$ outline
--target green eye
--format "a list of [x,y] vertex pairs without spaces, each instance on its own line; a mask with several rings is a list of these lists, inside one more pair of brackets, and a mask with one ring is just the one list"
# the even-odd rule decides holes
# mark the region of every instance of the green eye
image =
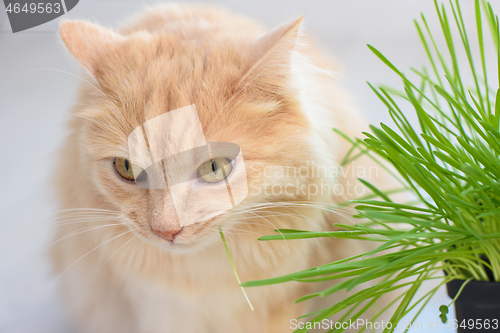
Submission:
[[232,170],[233,166],[230,159],[226,158],[215,158],[205,162],[200,165],[198,172],[201,178],[207,182],[212,183],[216,183],[221,181],[225,179],[229,175]]
[[[115,158],[114,159],[114,165],[115,169],[119,175],[121,177],[126,180],[132,181],[139,180],[139,178],[142,178],[144,171],[145,170],[136,165],[132,164],[129,160],[124,158],[117,157]],[[138,175],[137,180],[134,175]]]

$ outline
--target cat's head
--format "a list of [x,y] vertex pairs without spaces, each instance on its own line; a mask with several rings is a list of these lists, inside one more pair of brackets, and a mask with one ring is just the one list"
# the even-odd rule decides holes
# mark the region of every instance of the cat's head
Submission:
[[[189,249],[208,240],[224,222],[245,223],[243,216],[251,214],[252,207],[270,202],[304,200],[306,193],[297,189],[310,179],[291,173],[278,172],[287,168],[300,169],[311,160],[310,126],[302,110],[291,65],[302,19],[297,19],[262,35],[254,26],[248,25],[251,32],[235,31],[219,32],[208,29],[192,36],[163,32],[143,31],[120,33],[83,21],[66,21],[61,24],[60,31],[63,40],[70,52],[87,70],[89,88],[75,112],[79,116],[78,137],[79,161],[91,187],[97,189],[103,201],[121,212],[127,225],[145,240],[173,250]],[[263,234],[270,234],[273,228],[262,229]]]

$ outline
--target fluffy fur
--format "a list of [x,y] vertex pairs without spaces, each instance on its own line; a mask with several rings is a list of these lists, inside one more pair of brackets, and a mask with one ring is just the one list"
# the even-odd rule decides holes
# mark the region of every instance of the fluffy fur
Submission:
[[[329,172],[320,174],[316,170],[337,166],[349,147],[331,131],[336,127],[351,135],[359,135],[365,124],[350,106],[345,92],[336,85],[330,73],[334,70],[320,53],[310,47],[301,32],[302,17],[268,31],[249,19],[215,8],[171,4],[150,9],[119,30],[113,31],[85,21],[67,21],[60,24],[61,37],[70,52],[86,70],[79,100],[73,111],[74,117],[69,122],[69,136],[62,150],[56,178],[61,209],[58,232],[52,254],[63,294],[82,332],[152,332],[219,332],[277,333],[290,331],[290,320],[309,311],[308,302],[293,304],[294,299],[314,291],[313,284],[290,283],[258,288],[246,288],[255,311],[251,311],[237,283],[218,234],[219,225],[224,230],[238,273],[243,281],[278,276],[355,254],[363,249],[363,243],[341,240],[257,241],[258,236],[270,234],[277,228],[327,230],[340,218],[326,207],[352,197],[346,186],[353,183],[356,172],[349,172],[338,179]],[[113,168],[113,157],[128,158],[127,138],[133,129],[158,115],[192,104],[196,106],[207,142],[232,142],[238,144],[244,157],[249,188],[248,197],[234,209],[212,219],[184,227],[173,242],[167,242],[152,231],[151,225],[168,227],[178,223],[169,190],[147,190],[119,178]],[[300,189],[313,184],[333,187],[337,184],[346,191],[335,194],[330,191],[305,191]],[[287,187],[288,191],[277,194],[273,187]],[[303,170],[300,175],[279,170]]]

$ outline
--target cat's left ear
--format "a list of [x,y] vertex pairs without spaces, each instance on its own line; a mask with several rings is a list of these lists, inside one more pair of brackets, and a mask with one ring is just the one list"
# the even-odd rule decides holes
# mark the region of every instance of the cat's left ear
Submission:
[[295,49],[299,41],[301,28],[304,16],[299,17],[299,18],[286,23],[266,34],[257,41],[253,47],[252,57],[249,69],[240,81],[242,85],[248,84],[259,85],[259,89],[267,90],[276,92],[276,89],[281,86],[282,81],[290,72],[292,56]]
[[98,65],[101,58],[108,50],[113,48],[120,44],[126,38],[110,30],[95,24],[85,21],[69,20],[63,21],[60,25],[60,34],[64,43],[72,55],[95,77],[97,76]]

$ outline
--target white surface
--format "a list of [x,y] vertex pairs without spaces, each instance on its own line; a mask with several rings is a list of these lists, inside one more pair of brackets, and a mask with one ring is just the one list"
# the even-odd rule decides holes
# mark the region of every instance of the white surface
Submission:
[[[51,22],[25,32],[12,34],[7,24],[5,12],[0,5],[0,173],[1,177],[0,200],[0,332],[72,332],[74,328],[57,296],[53,278],[43,251],[50,237],[51,230],[47,227],[53,210],[50,198],[51,185],[49,176],[55,152],[64,138],[64,123],[73,100],[78,80],[65,72],[76,73],[76,66],[59,41],[56,32],[57,22]],[[322,45],[339,59],[343,65],[341,72],[344,84],[351,90],[356,104],[372,123],[389,120],[386,111],[364,81],[398,86],[400,80],[365,47],[367,43],[374,45],[406,73],[410,65],[419,68],[426,63],[412,20],[423,11],[436,28],[436,23],[432,0],[334,1],[262,0],[246,1],[211,1],[255,18],[271,26],[305,12],[306,31],[318,38]],[[141,9],[144,4],[132,1],[110,1],[82,0],[66,17],[87,19],[111,26]],[[437,320],[439,305],[450,302],[442,289],[436,299],[429,304],[418,320],[426,325]],[[467,20],[474,18],[470,0],[463,8]],[[422,331],[452,332],[440,329]]]

